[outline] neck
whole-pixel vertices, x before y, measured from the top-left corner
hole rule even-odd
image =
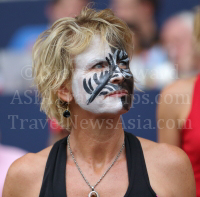
[[[106,119],[102,117],[94,118],[94,114],[93,117],[84,120],[88,123],[83,126],[82,121],[83,119],[78,116],[75,117],[76,126],[75,124],[71,130],[70,139],[70,144],[72,151],[74,155],[77,160],[88,164],[94,168],[92,169],[99,168],[103,168],[112,162],[120,150],[124,141],[124,133],[119,114],[118,116],[114,115],[112,118]]]

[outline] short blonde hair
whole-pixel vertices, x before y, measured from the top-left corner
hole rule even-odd
[[[62,112],[66,109],[67,103],[62,101],[58,97],[57,92],[62,86],[68,87],[71,81],[74,65],[73,59],[75,55],[80,54],[90,43],[92,36],[99,34],[103,40],[107,42],[111,46],[117,48],[121,48],[127,51],[130,57],[133,49],[132,44],[132,34],[129,28],[123,21],[116,17],[110,9],[106,9],[101,11],[95,11],[94,9],[84,8],[79,16],[75,18],[66,17],[58,20],[50,28],[40,35],[33,48],[33,72],[34,82],[37,87],[42,100],[41,101],[41,110],[45,112],[50,119],[55,118],[60,125],[64,128],[69,128],[69,122],[63,117]]]

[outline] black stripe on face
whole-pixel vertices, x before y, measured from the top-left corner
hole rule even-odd
[[[85,90],[88,94],[92,94],[92,91],[88,86],[86,82],[86,81],[85,77],[83,81],[83,86]]]
[[[93,79],[97,85],[98,85],[94,91],[92,91],[92,93],[90,97],[87,102],[87,105],[91,103],[101,91],[103,89],[110,79],[111,78],[114,71],[114,68],[111,66],[109,66],[109,72],[105,72],[105,73],[104,75],[102,71],[99,77],[99,80],[96,72],[95,74],[94,72]]]
[[[114,91],[113,88],[109,87],[110,86],[106,86],[102,89],[108,89],[110,91]]]
[[[111,79],[119,76],[120,75],[116,74],[112,76]]]
[[[94,90],[91,83],[91,77],[88,82],[88,84],[91,90],[93,91]]]
[[[125,62],[128,63],[129,62],[129,58],[128,57],[125,59],[121,59],[121,62]]]
[[[97,74],[96,72],[93,76],[93,79],[97,85],[100,85],[100,81],[98,79]]]
[[[106,85],[106,87],[109,86],[113,87],[116,91],[117,90],[119,89],[119,86],[115,84],[109,83]]]
[[[99,95],[99,96],[108,94],[113,91],[124,89],[128,90],[129,95],[131,95],[133,91],[132,89],[133,87],[133,78],[132,74],[129,69],[129,59],[127,53],[124,51],[116,50],[113,54],[109,54],[109,57],[106,57],[109,67],[109,71],[105,70],[104,74],[102,70],[98,78],[97,73],[94,73],[93,77],[89,79],[88,84],[87,86],[86,79],[83,80],[83,86],[86,92],[91,95],[87,102],[87,106],[89,104]],[[113,78],[119,76],[118,73],[122,74],[125,80],[120,84],[114,84],[109,82],[111,78]],[[121,99],[124,109],[126,109],[130,108],[130,106],[131,100],[128,96],[129,99],[121,97],[123,98]],[[123,69],[119,68],[118,63],[122,63],[126,65],[127,69]],[[97,85],[98,86],[94,89],[92,86],[91,80],[92,78]],[[104,88],[109,90],[107,91],[100,91],[104,89]],[[128,103],[126,102],[128,99]]]
[[[129,58],[127,53],[125,52],[127,51],[121,50],[118,54],[117,61],[122,62],[130,63],[129,62]]]
[[[134,83],[133,76],[129,68],[129,58],[127,53],[126,52],[126,51],[121,50],[118,52],[115,51],[114,53],[117,54],[117,59],[116,61],[118,64],[123,63],[126,67],[125,69],[118,67],[120,71],[124,78],[124,79],[120,85],[119,83],[119,88],[122,89],[124,89],[128,91],[128,95],[121,97],[121,101],[124,109],[127,110],[129,110],[131,106],[132,102],[133,88]],[[117,73],[117,70],[114,72]]]
[[[99,96],[106,95],[110,92],[104,91],[102,91],[99,95]]]

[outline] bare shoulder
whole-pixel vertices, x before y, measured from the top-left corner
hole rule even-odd
[[[38,196],[39,194],[40,187],[42,183],[43,176],[46,163],[51,147],[49,147],[37,153],[29,153],[18,159],[14,162],[13,163],[10,167],[7,174],[5,184],[4,183],[3,197],[7,197],[11,196],[15,197],[22,196]],[[32,195],[31,193],[32,190]]]
[[[193,77],[185,79],[180,79],[169,85],[162,90],[162,94],[185,94],[190,93],[194,86],[194,84],[196,80],[197,76],[193,76]]]
[[[157,115],[158,119],[163,119],[167,121],[167,120],[171,118],[174,119],[181,118],[179,119],[186,118],[189,112],[190,108],[191,101],[193,93],[194,87],[195,82],[197,77],[195,76],[187,79],[180,79],[168,86],[163,89],[160,94],[159,99],[157,110]],[[164,130],[166,130],[166,129],[164,126]]]
[[[169,144],[163,143],[158,143],[142,138],[138,137],[139,140],[141,144],[145,158],[145,160],[150,158],[148,157],[152,157],[152,159],[155,159],[156,157],[156,163],[159,163],[159,167],[161,164],[161,168],[166,167],[166,168],[173,167],[173,164],[175,168],[176,166],[176,164],[181,164],[186,165],[187,163],[190,167],[190,161],[188,157],[185,152],[181,149],[175,146]],[[181,167],[179,165],[177,166]]]
[[[168,144],[162,143],[156,143],[142,138],[138,138],[140,141],[143,151],[150,180],[151,184],[153,188],[156,192],[158,196],[166,196],[168,192],[168,196],[183,196],[181,197],[191,196],[191,197],[196,195],[195,190],[195,185],[194,176],[191,164],[189,159],[185,152],[179,148]]]

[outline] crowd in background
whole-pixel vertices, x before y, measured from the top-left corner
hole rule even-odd
[[[133,33],[133,41],[134,53],[131,57],[130,68],[136,80],[136,86],[143,90],[152,90],[156,89],[161,90],[171,83],[177,80],[191,77],[199,73],[200,67],[200,54],[196,45],[193,32],[194,22],[194,13],[195,9],[191,10],[186,10],[169,17],[162,25],[159,30],[155,18],[156,11],[159,7],[159,0],[111,0],[109,6],[115,14],[126,22]],[[80,13],[81,9],[89,3],[89,0],[51,0],[46,6],[44,11],[49,22],[48,24],[34,25],[30,25],[27,27],[22,27],[15,32],[8,43],[7,47],[0,51],[0,93],[2,96],[10,94],[14,94],[16,90],[22,92],[28,89],[35,89],[31,86],[32,82],[30,69],[26,69],[23,76],[23,69],[31,67],[31,53],[33,45],[39,34],[45,30],[58,19],[64,17],[74,17]],[[1,175],[1,170],[5,172],[14,159],[26,153],[24,151],[0,145],[0,172],[1,176],[0,183],[0,189],[6,174]],[[58,139],[68,134],[69,132],[59,127],[53,128],[49,127],[50,133],[49,145],[53,143]],[[6,160],[10,162],[4,163],[1,162]],[[1,154],[2,151],[7,154]],[[1,197],[1,189],[0,194]]]
[[[133,32],[133,41],[134,53],[130,65],[131,70],[137,82],[138,87],[142,89],[161,89],[172,82],[180,78],[185,78],[198,72],[200,65],[198,56],[195,51],[193,34],[194,10],[186,10],[169,17],[162,25],[160,29],[158,29],[155,16],[160,4],[159,0],[111,0],[109,6],[114,12],[119,17],[125,21]],[[39,34],[45,30],[58,19],[62,17],[71,17],[75,16],[80,12],[82,8],[91,2],[88,0],[51,0],[46,6],[44,11],[49,23],[47,24],[31,25],[19,28],[16,32],[14,32],[4,52],[0,53],[2,75],[0,73],[0,89],[3,95],[4,94],[14,93],[12,92],[17,89],[22,92],[31,86],[31,80],[27,80],[31,75],[30,70],[23,68],[26,66],[31,66],[31,55],[32,47]],[[17,66],[15,66],[15,74],[9,72],[11,68],[10,66],[17,62],[19,62]],[[23,70],[27,71],[24,75],[23,79],[19,74]],[[8,78],[16,78],[15,85],[10,79],[10,83]]]

